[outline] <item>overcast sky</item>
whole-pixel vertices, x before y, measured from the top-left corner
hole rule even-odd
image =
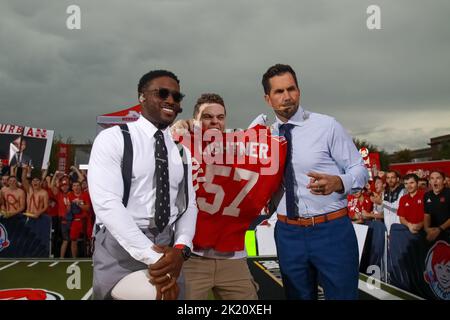
[[[367,140],[390,152],[403,148],[424,148],[431,137],[450,134],[450,6],[449,0],[415,1],[411,0],[295,1],[180,0],[176,1],[68,1],[58,0],[8,1],[0,0],[0,122],[52,129],[59,135],[83,143],[96,136],[96,115],[112,112],[137,104],[136,86],[139,78],[150,69],[165,68],[177,74],[181,81],[181,89],[186,95],[182,117],[191,117],[194,101],[203,92],[216,92],[224,97],[228,112],[228,127],[245,128],[258,113],[274,114],[264,103],[261,77],[268,67],[276,63],[289,63],[297,72],[302,92],[301,104],[307,110],[332,115],[345,126],[354,137]],[[81,30],[68,30],[66,26],[67,8],[71,3],[81,7]],[[366,9],[371,3],[381,7],[381,30],[368,30]]]

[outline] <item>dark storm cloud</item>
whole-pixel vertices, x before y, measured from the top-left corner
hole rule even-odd
[[[307,109],[335,116],[352,134],[392,151],[401,147],[425,147],[431,136],[450,133],[448,126],[450,97],[450,31],[447,14],[450,8],[448,1],[374,1],[199,1],[49,1],[11,1],[3,5],[0,14],[0,89],[1,123],[14,123],[54,129],[56,134],[74,137],[78,143],[95,137],[95,116],[136,104],[136,83],[142,74],[153,68],[168,68],[180,76],[182,89],[187,94],[182,117],[190,117],[196,97],[203,92],[217,92],[224,96],[229,112],[228,126],[245,127],[259,113],[273,114],[264,103],[260,79],[267,67],[277,62],[290,63],[298,73],[302,90],[302,103]],[[81,5],[82,30],[69,30],[65,27],[66,9],[69,4]],[[366,7],[374,3],[381,7],[382,30],[371,31],[366,28]]]

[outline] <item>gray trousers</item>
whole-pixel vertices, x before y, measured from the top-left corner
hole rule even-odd
[[[112,299],[111,292],[116,283],[127,275],[138,270],[147,269],[147,265],[134,259],[117,241],[104,226],[95,235],[95,247],[93,255],[94,272],[93,275],[93,299],[98,300],[103,300]],[[171,241],[173,233],[169,225],[161,234],[154,230],[142,229],[143,233],[154,243],[160,245],[169,245]],[[181,273],[177,283],[180,289],[179,300],[184,299],[184,278]]]

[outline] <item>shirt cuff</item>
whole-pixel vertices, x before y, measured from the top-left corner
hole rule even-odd
[[[146,264],[146,265],[150,265],[155,263],[164,255],[161,253],[159,253],[153,250],[154,249],[150,249],[144,253],[144,258],[143,256],[142,262]]]
[[[352,176],[349,174],[342,174],[337,176],[342,180],[342,182],[344,189],[344,194],[350,194],[352,190]]]
[[[192,241],[189,240],[189,237],[188,237],[184,235],[181,235],[177,237],[175,242],[173,243],[178,244],[180,244],[185,245],[192,249],[193,247]]]

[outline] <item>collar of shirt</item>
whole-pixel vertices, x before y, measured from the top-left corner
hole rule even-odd
[[[136,125],[140,127],[150,139],[154,139],[154,135],[158,129],[156,126],[142,115],[141,115],[136,122]],[[169,138],[170,136],[169,132],[170,134],[169,126],[164,129],[161,130],[163,133],[165,140]]]
[[[424,196],[424,192],[420,190],[417,190],[415,195],[413,196],[412,197],[410,193],[407,194],[407,195],[411,200],[423,198]]]
[[[279,116],[276,116],[276,122],[278,126],[278,128],[282,125],[286,123],[290,123],[297,126],[301,126],[304,124],[306,111],[301,107],[303,106],[299,106],[297,112],[286,122],[284,122],[277,117]]]
[[[430,196],[431,195],[438,198],[442,196],[446,196],[445,195],[447,191],[447,188],[445,187],[437,194],[432,190],[430,190],[429,194],[430,192]]]
[[[392,189],[393,190],[389,189],[388,188],[387,193],[391,195],[393,194],[397,194],[401,192],[404,188],[405,187],[401,184],[399,184],[396,188]]]

